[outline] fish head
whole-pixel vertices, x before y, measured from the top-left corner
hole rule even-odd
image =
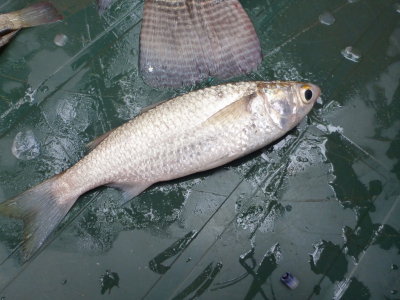
[[[288,131],[294,127],[309,113],[317,99],[319,98],[321,92],[319,87],[311,83],[297,82],[288,81],[290,82],[276,82],[268,83],[264,82],[259,85],[259,93],[261,93],[264,103],[265,111],[276,127],[277,127],[283,131]]]

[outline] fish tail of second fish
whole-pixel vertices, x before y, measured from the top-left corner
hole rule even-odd
[[[225,79],[254,71],[258,66],[262,59],[260,44],[252,22],[238,0],[145,0],[140,38],[140,68],[144,81],[151,86],[166,86],[175,87],[197,83],[210,76]]]
[[[35,186],[21,194],[7,201],[0,203],[0,214],[13,218],[22,220],[24,224],[24,230],[21,254],[21,258],[23,262],[27,261],[44,243],[47,238],[62,220],[80,195],[80,192],[73,189],[62,179],[62,174],[59,174]]]
[[[64,18],[53,5],[49,2],[39,2],[17,11],[12,12],[2,15],[8,18],[13,24],[13,28],[8,29],[17,29],[21,28],[37,26],[41,25],[55,22]]]
[[[2,36],[0,36],[0,47],[2,47],[8,43],[19,31],[20,30],[15,30],[13,31],[12,31]]]

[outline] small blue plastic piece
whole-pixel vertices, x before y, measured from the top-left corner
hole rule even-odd
[[[289,272],[287,272],[283,274],[280,279],[282,283],[286,285],[289,288],[293,290],[293,289],[297,288],[299,284],[299,280]]]

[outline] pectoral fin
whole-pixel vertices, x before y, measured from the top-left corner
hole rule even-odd
[[[249,95],[244,96],[238,100],[228,105],[217,112],[210,117],[200,126],[204,127],[208,126],[211,124],[216,123],[220,124],[224,122],[233,122],[230,124],[236,124],[231,120],[236,120],[241,117],[253,113],[254,108],[253,108],[255,100],[257,96],[256,92]]]
[[[251,120],[251,116],[254,112],[254,107],[258,99],[257,96],[257,92],[247,95],[232,103],[217,112],[200,125],[199,126],[200,130],[204,131],[204,136],[205,142],[209,142],[210,144],[214,144],[218,143],[218,138],[214,136],[207,136],[207,133],[212,132],[215,128],[219,128],[222,136],[225,131],[239,123],[242,124],[244,120]],[[198,171],[203,171],[215,168],[221,166],[238,158],[246,154],[246,152],[235,152],[231,153],[225,153],[211,161],[209,161],[201,167]],[[241,126],[240,128],[237,130],[241,130]]]

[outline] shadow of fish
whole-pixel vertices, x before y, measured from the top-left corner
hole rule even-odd
[[[248,16],[238,0],[144,0],[143,19],[140,37],[140,56],[139,61],[141,73],[146,83],[153,86],[167,86],[174,87],[196,83],[210,76],[225,79],[254,71],[262,60],[260,44],[255,30]],[[102,12],[111,4],[112,0],[97,0],[99,11]]]
[[[164,102],[147,110],[128,122],[103,135],[90,144],[93,150],[69,169],[49,179],[14,198],[0,204],[0,213],[10,217],[22,219],[24,223],[23,261],[29,259],[41,246],[49,235],[61,221],[79,197],[86,192],[103,185],[119,188],[126,200],[131,199],[156,182],[167,181],[220,166],[256,150],[281,137],[298,124],[311,109],[320,93],[319,88],[313,84],[297,82],[241,82],[216,86],[192,92]]]
[[[34,4],[20,10],[7,13],[0,15],[0,47],[5,45],[16,35],[19,30],[23,28],[32,27],[55,22],[60,20],[63,18],[52,4],[48,2],[41,2]]]

